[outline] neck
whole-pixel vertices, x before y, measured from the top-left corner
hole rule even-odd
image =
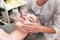
[[[36,2],[38,6],[41,6],[45,4],[48,0],[37,0]]]

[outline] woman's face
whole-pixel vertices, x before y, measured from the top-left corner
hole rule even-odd
[[[39,5],[40,6],[45,4],[48,0],[37,0],[37,5]]]

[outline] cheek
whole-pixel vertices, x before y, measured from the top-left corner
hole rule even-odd
[[[23,20],[18,20],[16,21],[15,22],[15,26],[20,27],[22,27],[24,22]]]
[[[15,25],[19,27],[20,27],[24,24],[22,23],[18,21],[18,23],[17,21]]]

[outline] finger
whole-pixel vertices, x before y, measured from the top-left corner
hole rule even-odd
[[[40,23],[39,17],[37,17],[37,21],[35,22]]]
[[[31,31],[32,33],[31,28],[29,28],[23,27],[24,30],[30,33]]]
[[[30,23],[27,23],[23,25],[26,26],[27,25],[28,26],[32,26],[34,25]]]
[[[32,30],[33,28],[34,27],[29,25],[25,25],[21,28],[30,29]]]
[[[20,12],[20,17],[22,17],[23,19],[23,14],[21,10]]]
[[[26,15],[28,14],[23,14],[23,19],[26,20]]]
[[[21,27],[29,28],[33,28],[33,26],[31,25],[24,25]]]
[[[22,21],[23,22],[25,21],[21,18],[17,19],[15,22],[19,21],[20,23]]]
[[[22,19],[21,17],[16,19],[16,20],[21,19],[25,20],[25,19],[24,15]]]
[[[32,33],[33,33],[33,28],[35,27],[31,26],[26,25],[26,26],[21,27],[27,31],[27,32]]]
[[[34,28],[36,24],[26,24],[23,26],[27,27]]]
[[[26,17],[25,19],[26,15],[25,13],[24,15],[20,9],[20,18],[24,19],[25,21],[26,19]]]
[[[23,25],[28,25],[33,26],[37,23],[33,23],[29,22],[31,23],[26,23]]]

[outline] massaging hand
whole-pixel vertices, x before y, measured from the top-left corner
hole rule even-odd
[[[22,28],[31,33],[35,33],[40,32],[41,27],[39,26],[41,26],[40,23],[39,19],[36,19],[38,20],[34,23],[28,23],[27,25],[27,22],[24,26],[23,24],[24,28],[23,26]]]

